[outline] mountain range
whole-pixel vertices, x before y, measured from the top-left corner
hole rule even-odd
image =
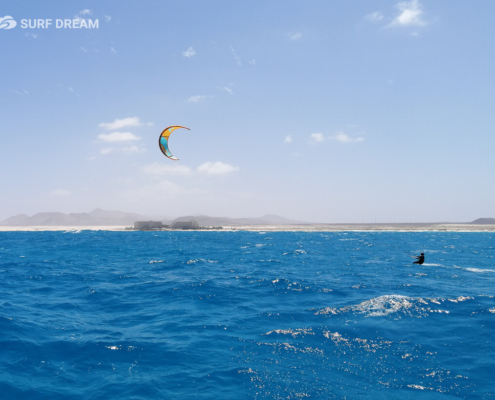
[[[214,217],[203,215],[194,215],[184,216],[174,219],[167,219],[154,217],[140,214],[117,211],[107,211],[98,208],[88,213],[71,213],[67,214],[59,212],[43,212],[30,216],[23,214],[16,215],[0,222],[1,226],[133,226],[135,221],[139,221],[160,220],[164,224],[168,225],[177,221],[183,221],[196,220],[200,226],[231,226],[254,225],[303,225],[311,223],[289,219],[273,214],[267,214],[258,218],[242,218]],[[469,223],[471,224],[495,224],[495,218],[479,218]]]
[[[170,224],[176,221],[182,221],[197,220],[200,226],[225,226],[248,225],[281,225],[304,224],[304,222],[296,221],[272,214],[268,214],[258,218],[242,218],[212,217],[204,215],[194,216],[185,216],[174,219],[163,219],[135,213],[129,213],[118,211],[108,211],[100,209],[96,209],[88,213],[71,213],[67,214],[59,212],[43,212],[30,216],[23,214],[16,215],[0,222],[1,226],[131,226],[137,221],[161,220],[163,224]]]

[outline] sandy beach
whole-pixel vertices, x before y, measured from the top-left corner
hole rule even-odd
[[[491,224],[430,224],[413,223],[409,224],[316,224],[294,225],[262,225],[230,226],[224,226],[222,231],[264,231],[268,232],[287,231],[320,232],[355,231],[398,231],[405,232],[409,231],[414,232],[424,231],[479,232],[495,232],[495,225]],[[124,226],[0,226],[0,231],[76,231],[83,230],[106,231],[122,231],[133,232],[134,230]]]

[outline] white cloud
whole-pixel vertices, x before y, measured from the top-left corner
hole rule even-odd
[[[98,135],[98,139],[99,139],[106,142],[119,142],[136,141],[141,139],[142,138],[136,136],[130,132],[111,132],[113,133],[106,134],[102,134]]]
[[[114,47],[110,47],[110,50],[112,54],[117,54],[117,52],[115,48]]]
[[[57,189],[49,193],[53,196],[58,197],[66,197],[71,195],[71,192],[67,190],[63,189]]]
[[[230,173],[238,171],[240,169],[225,163],[219,162],[206,162],[197,167],[198,173],[208,175],[226,175]]]
[[[112,17],[107,15],[104,15],[106,21],[109,22],[110,22]]]
[[[398,16],[388,25],[391,27],[398,27],[419,26],[423,26],[427,24],[422,18],[423,13],[422,6],[418,0],[413,0],[411,1],[407,1],[399,2],[396,6],[400,12]]]
[[[74,94],[79,97],[80,96],[72,87],[68,87],[68,91]]]
[[[297,32],[293,34],[288,34],[288,36],[290,39],[290,40],[294,41],[298,40],[302,37],[302,33],[301,32]]]
[[[189,167],[181,165],[168,165],[156,162],[145,166],[141,168],[145,174],[157,176],[189,176],[193,174],[193,170]]]
[[[285,143],[290,143],[294,140],[293,139],[291,135],[289,135],[285,137],[284,142]]]
[[[237,64],[240,66],[242,65],[241,59],[237,54],[234,48],[232,47],[234,46],[230,46],[231,51]]]
[[[146,125],[151,127],[152,123],[141,123],[138,117],[127,117],[129,118],[119,119],[115,119],[115,121],[110,123],[100,123],[98,126],[103,128],[107,130],[111,130],[120,129],[126,127],[136,127]]]
[[[316,143],[324,141],[324,135],[321,133],[314,133],[310,135],[310,138],[313,143]]]
[[[225,91],[232,95],[233,93],[233,92],[230,88],[223,86],[225,87],[218,87],[219,90]]]
[[[130,147],[126,147],[114,148],[116,147],[105,148],[100,150],[100,154],[105,155],[109,154],[113,152],[121,152],[127,154],[129,154],[142,153],[146,151],[145,149],[137,147],[138,146],[128,146]]]
[[[87,9],[86,9],[79,11],[74,17],[74,19],[80,21],[86,18],[83,18],[83,16],[88,16],[92,15],[92,14],[91,10]]]
[[[375,12],[368,14],[365,18],[370,21],[375,23],[380,21],[383,20],[384,17],[382,13],[378,11],[375,11]]]
[[[189,58],[193,57],[196,53],[196,52],[193,47],[189,47],[187,50],[182,53],[182,54],[184,57]]]
[[[193,96],[189,97],[188,101],[191,102],[197,102],[205,100],[208,97],[205,95],[195,95],[197,96]]]
[[[352,143],[364,141],[364,138],[362,137],[352,138],[348,135],[342,132],[338,132],[331,138],[339,142],[344,143]]]

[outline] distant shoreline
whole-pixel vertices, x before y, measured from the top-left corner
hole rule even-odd
[[[409,224],[312,224],[290,225],[257,225],[235,226],[224,226],[223,229],[217,229],[193,230],[196,231],[221,231],[225,232],[240,231],[251,231],[258,232],[262,231],[271,232],[334,232],[357,231],[390,232],[419,232],[423,231],[440,232],[495,232],[495,224],[431,224],[411,223]],[[16,232],[59,231],[77,231],[82,230],[136,232],[136,230],[123,226],[0,226],[0,232]],[[163,229],[163,231],[182,231],[171,229]]]

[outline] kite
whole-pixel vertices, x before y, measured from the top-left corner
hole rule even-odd
[[[182,128],[189,130],[189,128],[181,126],[170,126],[165,129],[164,129],[159,138],[159,146],[163,154],[167,157],[173,160],[178,160],[178,158],[174,157],[171,153],[168,147],[168,140],[171,133],[177,129]]]

